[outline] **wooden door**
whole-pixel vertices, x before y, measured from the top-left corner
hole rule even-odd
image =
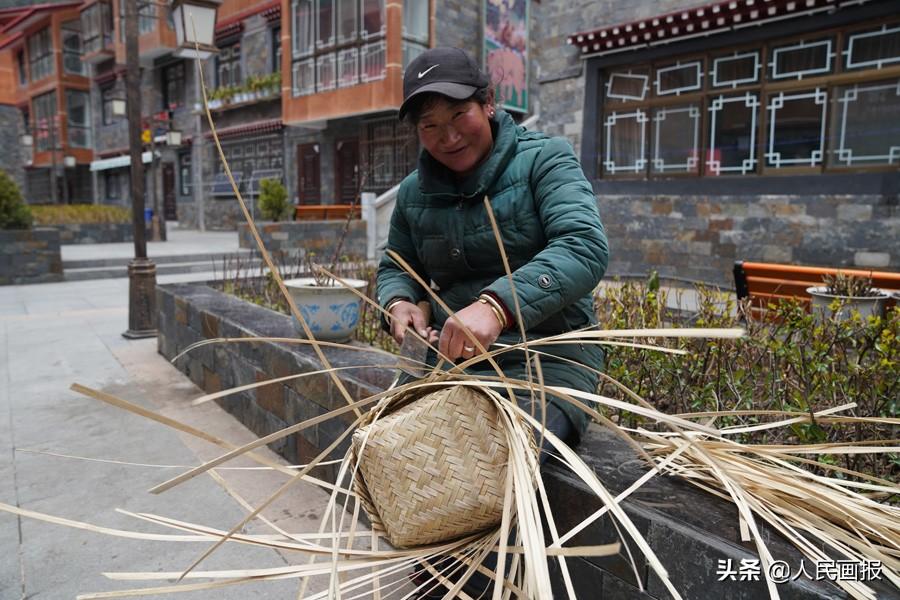
[[[358,187],[359,142],[356,138],[337,140],[335,148],[335,204],[350,204],[359,199],[355,198],[359,192]]]
[[[177,221],[177,212],[175,182],[175,170],[173,162],[163,162],[162,167],[163,212],[165,220],[170,221]]]
[[[320,161],[319,144],[302,144],[297,147],[298,173],[298,192],[299,204],[313,205],[321,204]]]

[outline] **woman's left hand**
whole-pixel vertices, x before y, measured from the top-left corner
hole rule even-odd
[[[469,330],[485,350],[497,339],[502,330],[501,326],[492,308],[484,303],[476,301],[465,308],[457,312],[454,317],[447,319],[440,334],[438,350],[441,354],[454,361],[459,358],[468,359],[481,352],[465,333],[465,329]]]

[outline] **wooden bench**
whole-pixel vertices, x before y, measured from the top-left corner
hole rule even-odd
[[[849,275],[871,279],[873,286],[890,291],[900,291],[900,273],[882,271],[787,265],[783,264],[736,261],[733,270],[737,297],[739,301],[749,297],[753,317],[763,317],[769,305],[784,300],[796,300],[806,305],[809,311],[810,296],[806,290],[809,286],[824,285],[824,278],[827,274],[832,276],[840,272]],[[896,300],[888,300],[887,307],[893,306]]]
[[[350,205],[338,204],[336,205],[297,205],[295,208],[295,220],[301,221],[318,220],[346,220],[352,209],[352,218],[357,219],[361,218],[361,207],[358,205]]]

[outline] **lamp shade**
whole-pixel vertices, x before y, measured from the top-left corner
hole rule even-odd
[[[182,58],[206,59],[216,52],[214,41],[216,13],[221,0],[174,0],[172,6],[173,19],[175,25],[178,47],[174,54]]]
[[[182,132],[177,130],[169,130],[166,135],[166,141],[167,145],[172,146],[180,146],[182,142]]]

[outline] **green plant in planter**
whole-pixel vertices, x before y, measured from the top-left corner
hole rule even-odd
[[[260,183],[260,187],[259,206],[262,217],[267,220],[276,221],[287,218],[290,213],[291,205],[288,200],[287,192],[285,188],[278,180],[272,179],[263,179]]]
[[[826,288],[826,293],[835,296],[858,297],[878,297],[883,294],[880,290],[872,286],[872,281],[870,277],[862,277],[851,275],[839,270],[834,276],[826,275],[823,278]]]
[[[30,229],[32,222],[32,216],[29,208],[23,201],[19,188],[8,174],[4,171],[0,169],[0,229]]]

